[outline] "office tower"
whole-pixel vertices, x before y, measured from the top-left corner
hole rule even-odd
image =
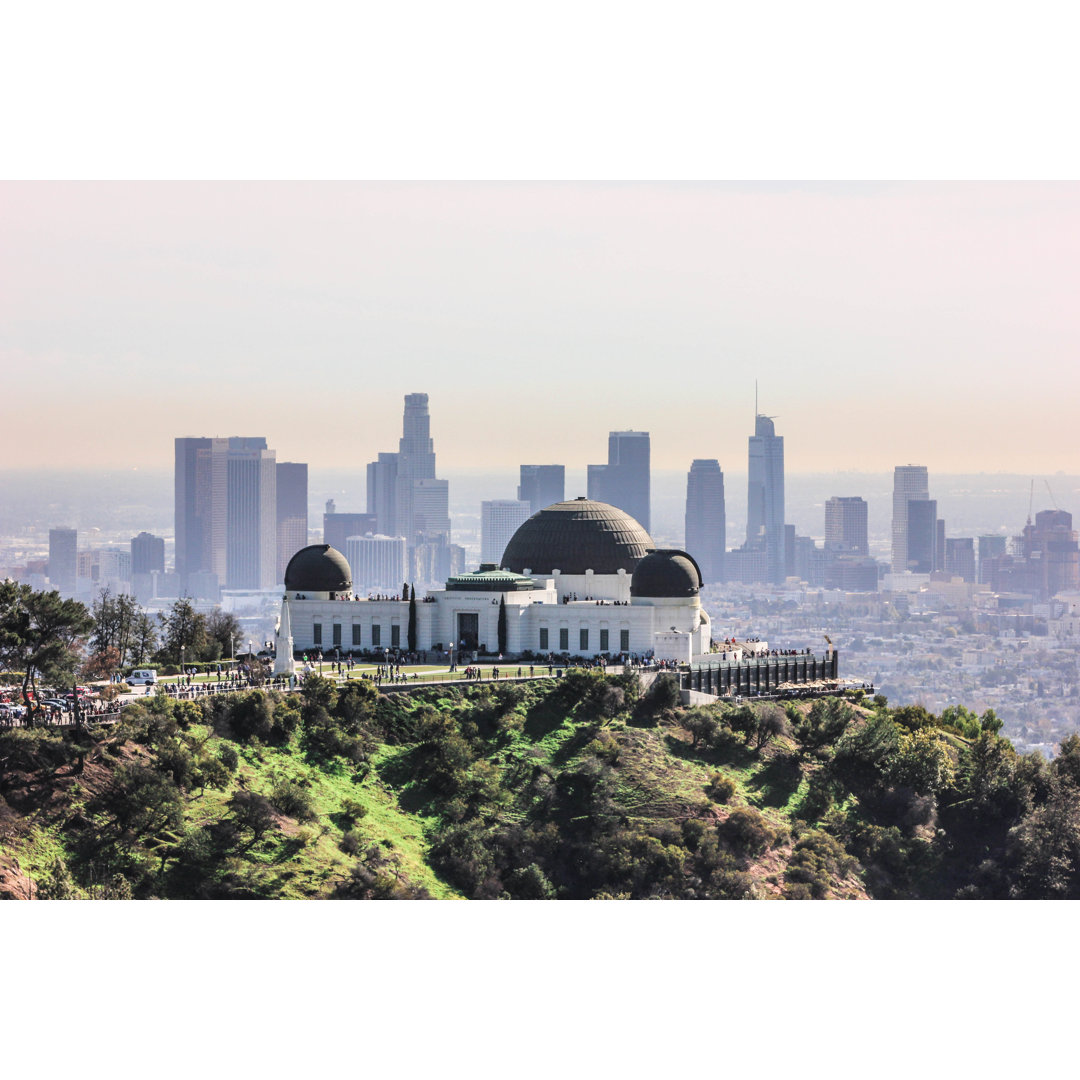
[[[775,583],[782,582],[791,562],[787,556],[785,536],[784,449],[783,436],[776,436],[773,418],[759,414],[755,417],[755,434],[748,439],[748,472],[747,545],[764,542],[768,564],[768,580]]]
[[[217,589],[223,583],[232,588],[269,588],[275,585],[277,540],[276,519],[276,455],[261,437],[235,437],[227,438],[176,438],[175,443],[175,490],[176,568],[182,594],[217,599]]]
[[[130,540],[131,574],[150,574],[154,572],[163,573],[165,568],[164,559],[164,539],[143,531]]]
[[[277,582],[277,507],[276,484],[277,474],[276,451],[267,449],[265,438],[230,438],[227,459],[226,562],[226,587],[232,589],[255,589],[272,588]]]
[[[74,596],[77,587],[78,567],[77,530],[62,527],[49,529],[49,552],[48,575],[51,586],[63,596],[69,598]]]
[[[906,531],[907,569],[917,573],[930,573],[937,569],[938,563],[937,549],[939,529],[938,525],[936,500],[924,499],[913,499],[908,502],[907,524]]]
[[[430,552],[417,560],[416,553],[419,547],[432,544],[439,549],[449,544],[450,530],[448,483],[435,477],[436,457],[431,436],[427,393],[405,394],[402,436],[397,454],[380,453],[377,460],[367,466],[368,513],[375,515],[379,533],[405,537],[409,554],[410,576],[418,581],[439,580],[427,578],[425,568],[432,562]]]
[[[869,555],[868,538],[868,510],[866,501],[860,497],[832,497],[825,503],[825,549],[840,554],[847,554],[865,557]]]
[[[970,537],[963,538],[949,538],[945,540],[944,571],[955,577],[960,577],[966,582],[975,582],[975,550],[974,539]]]
[[[991,560],[1000,557],[1004,557],[1007,553],[1007,538],[999,535],[983,535],[978,538],[978,583],[990,583]]]
[[[1072,514],[1059,510],[1044,510],[1036,514],[1035,523],[1026,525],[1021,538],[1021,555],[1030,567],[1034,593],[1041,600],[1045,600],[1062,591],[1074,591],[1080,588],[1080,549],[1077,532],[1072,529]]]
[[[396,506],[397,502],[397,480],[399,455],[396,453],[380,452],[376,461],[367,465],[367,512],[376,522],[375,531],[388,535],[394,534],[397,524]]]
[[[347,537],[379,533],[376,515],[369,513],[355,513],[337,512],[328,510],[323,517],[323,542],[344,554]],[[330,500],[328,507],[333,504]]]
[[[406,578],[406,545],[404,537],[389,537],[381,535],[349,536],[344,542],[344,553],[351,568],[354,592],[361,596],[370,591],[392,595],[398,595]]]
[[[530,517],[532,512],[529,503],[519,500],[487,500],[481,502],[481,563],[499,566],[507,543],[520,526]]]
[[[565,465],[520,465],[520,480],[517,492],[517,500],[527,502],[530,507],[530,515],[565,500]]]
[[[293,554],[307,546],[308,540],[308,465],[303,463],[279,462],[276,469],[276,531],[277,535],[276,582],[283,584],[285,569]]]
[[[624,431],[609,433],[608,460],[607,465],[587,465],[587,498],[615,506],[632,516],[647,532],[650,527],[650,437],[648,432]]]
[[[697,562],[705,584],[724,581],[724,559],[726,544],[726,524],[724,478],[718,459],[695,459],[688,474],[685,517],[684,548]]]
[[[945,567],[945,520],[938,518],[936,524],[935,561],[934,570],[939,571],[944,571]]]
[[[929,499],[928,484],[928,472],[926,466],[909,465],[894,467],[893,513],[892,518],[892,570],[895,574],[904,572],[909,568],[908,541],[908,530],[909,502]]]

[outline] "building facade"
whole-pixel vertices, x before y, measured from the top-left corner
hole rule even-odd
[[[587,465],[587,491],[589,500],[607,503],[624,511],[641,524],[647,531],[650,526],[651,493],[651,444],[649,432],[630,431],[609,432],[608,461],[607,465]]]
[[[279,462],[277,466],[276,487],[276,563],[275,582],[283,582],[285,569],[292,554],[308,544],[308,465],[303,463]]]
[[[484,565],[479,572],[450,576],[442,589],[430,590],[416,605],[417,651],[444,653],[465,659],[477,653],[591,656],[655,656],[685,662],[710,650],[711,623],[700,603],[701,574],[691,555],[679,550],[658,551],[641,525],[613,506],[580,499],[549,506],[520,526],[505,549],[501,568]],[[288,569],[278,632],[279,669],[287,670],[294,652],[406,649],[410,604],[403,600],[358,600],[347,559],[333,549],[318,544],[296,554]],[[505,625],[505,641],[500,644],[500,621]]]
[[[767,567],[767,582],[782,583],[789,568],[784,533],[785,513],[784,466],[784,437],[776,435],[773,418],[759,414],[755,417],[755,434],[748,439],[748,488],[746,544],[748,548],[760,546],[765,548]]]
[[[518,500],[529,504],[531,514],[536,513],[548,506],[565,500],[565,465],[521,465],[519,484],[517,491]]]
[[[840,554],[865,557],[869,555],[868,528],[868,509],[866,501],[860,497],[832,497],[825,503],[825,540],[826,550]]]
[[[67,599],[73,597],[77,590],[78,568],[78,553],[77,530],[63,527],[49,529],[49,552],[48,575],[51,586]]]
[[[684,547],[697,561],[706,584],[724,581],[724,569],[726,542],[726,510],[723,472],[717,459],[695,459],[688,474],[685,513]]]
[[[486,500],[481,502],[481,562],[498,565],[501,561],[505,548],[516,531],[532,514],[529,503],[518,500]]]
[[[902,573],[908,570],[909,557],[908,550],[908,506],[911,501],[929,500],[928,481],[928,471],[926,466],[907,465],[894,467],[893,505],[892,512],[892,558],[891,563],[893,573]]]

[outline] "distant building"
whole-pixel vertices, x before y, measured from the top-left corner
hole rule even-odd
[[[373,592],[389,595],[399,595],[406,578],[406,545],[404,537],[389,537],[380,535],[350,536],[345,543],[345,554],[350,567],[355,591],[358,595]]]
[[[868,532],[868,510],[866,501],[860,497],[832,497],[825,503],[825,541],[826,549],[832,552],[865,557],[869,555]]]
[[[377,515],[370,513],[353,513],[329,511],[323,515],[323,542],[342,552],[346,551],[346,542],[349,536],[363,536],[368,534],[387,535],[379,532]],[[332,505],[332,500],[328,505]]]
[[[530,507],[530,515],[536,513],[550,505],[564,501],[565,497],[565,465],[521,465],[517,497],[519,501],[527,502]]]
[[[137,574],[150,574],[156,572],[163,573],[165,569],[165,558],[164,554],[165,542],[163,538],[143,531],[130,540],[131,571],[133,576]]]
[[[945,540],[944,571],[955,577],[961,577],[965,582],[974,583],[976,576],[975,549],[974,539],[970,537],[964,538],[949,538]]]
[[[991,560],[1007,555],[1007,537],[998,535],[983,535],[978,538],[978,582],[988,584],[990,580]]]
[[[405,537],[411,565],[409,577],[421,583],[438,580],[425,578],[433,562],[432,548],[441,550],[450,546],[450,526],[448,483],[436,477],[436,457],[431,433],[427,393],[405,394],[402,436],[397,453],[380,453],[377,460],[367,466],[368,513],[375,515],[378,531],[386,535]]]
[[[685,548],[698,564],[705,584],[724,581],[724,564],[726,544],[726,510],[723,472],[717,459],[694,459],[687,477],[684,543]]]
[[[518,500],[486,500],[481,502],[481,563],[487,564],[500,565],[506,545],[517,530],[532,514],[529,503]]]
[[[49,552],[48,575],[52,587],[66,597],[73,597],[77,589],[78,563],[77,530],[69,528],[52,528],[49,532]]]
[[[308,465],[303,463],[279,462],[277,466],[276,489],[276,519],[277,541],[276,583],[283,582],[285,569],[292,554],[306,546],[308,541]]]
[[[902,573],[909,569],[908,536],[909,502],[929,500],[928,479],[928,471],[926,466],[909,465],[894,467],[894,474],[892,528],[892,572]]]
[[[608,463],[604,465],[587,465],[587,490],[589,499],[616,506],[632,517],[647,531],[650,525],[651,445],[649,432],[630,431],[609,432]]]
[[[182,593],[201,598],[217,600],[217,587],[223,582],[230,588],[273,588],[277,567],[277,543],[276,452],[268,449],[264,437],[186,438],[175,439],[175,496],[176,568]],[[194,592],[196,581],[201,592]]]
[[[766,581],[781,584],[792,565],[785,534],[784,445],[783,436],[776,436],[773,418],[759,414],[755,417],[755,434],[748,439],[748,464],[747,547],[764,542],[768,567]]]
[[[915,499],[908,502],[907,511],[906,534],[907,568],[914,573],[932,573],[938,568],[938,559],[937,555],[938,533],[937,502],[929,499],[921,500]]]

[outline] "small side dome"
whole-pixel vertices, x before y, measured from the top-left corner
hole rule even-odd
[[[675,549],[653,551],[645,556],[634,570],[631,581],[630,592],[632,597],[653,598],[684,598],[697,596],[703,583],[698,563],[687,552]]]
[[[287,592],[324,593],[349,591],[352,587],[351,570],[343,554],[328,544],[306,546],[293,555],[286,568],[284,585]]]

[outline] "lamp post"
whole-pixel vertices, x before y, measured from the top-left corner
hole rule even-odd
[[[178,682],[178,687],[183,684],[185,667],[184,663],[185,645],[181,643],[180,650],[180,676]]]

